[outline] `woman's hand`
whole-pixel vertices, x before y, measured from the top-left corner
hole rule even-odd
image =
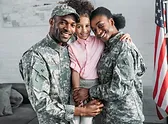
[[[132,42],[132,40],[130,36],[131,35],[127,33],[123,35],[120,39],[122,41],[127,41],[125,42],[129,41]]]

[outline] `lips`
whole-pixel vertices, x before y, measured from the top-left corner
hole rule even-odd
[[[101,38],[104,37],[105,33],[106,32],[102,32],[100,35]]]
[[[62,31],[61,36],[64,38],[68,38],[72,35],[71,34],[63,32]]]
[[[88,34],[81,34],[82,37],[88,37]]]
[[[102,39],[106,37],[106,32],[105,31],[101,33],[98,37]]]

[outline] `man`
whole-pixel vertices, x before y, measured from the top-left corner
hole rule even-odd
[[[49,34],[41,41],[36,44],[24,53],[19,65],[20,71],[24,81],[26,82],[26,87],[29,97],[32,106],[37,114],[38,119],[40,124],[68,124],[72,120],[74,115],[87,116],[95,116],[100,113],[101,109],[103,106],[99,101],[93,100],[83,107],[76,107],[72,105],[69,105],[69,100],[71,85],[70,81],[71,73],[69,65],[69,58],[67,48],[67,42],[73,35],[75,31],[76,23],[79,17],[74,9],[66,5],[60,5],[56,6],[52,12],[51,17],[49,20],[50,26]]]

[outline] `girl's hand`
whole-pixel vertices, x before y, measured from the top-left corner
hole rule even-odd
[[[81,104],[81,102],[82,102],[88,98],[89,96],[89,89],[85,88],[78,88],[80,89],[76,89],[73,94],[73,98],[76,104],[77,102],[78,105]]]

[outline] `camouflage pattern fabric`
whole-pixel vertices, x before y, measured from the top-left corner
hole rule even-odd
[[[67,122],[72,120],[74,116],[74,107],[73,105],[69,105],[70,93],[71,86],[70,79],[71,73],[69,65],[70,61],[69,59],[67,47],[64,47],[59,45],[53,40],[48,36],[25,52],[20,62],[20,66],[19,66],[21,74],[23,78],[26,83],[27,92],[28,92],[29,99],[35,111],[36,111],[39,122],[39,124],[67,124],[69,123]]]
[[[71,8],[73,7],[67,6],[66,4],[62,4],[60,5],[55,7],[52,12],[51,14],[51,18],[55,16],[55,15],[59,16],[63,16],[71,14],[74,14],[77,20],[78,18],[79,20],[79,16],[75,9]]]
[[[141,78],[145,71],[145,65],[143,61],[143,59],[140,53],[136,47],[133,43],[123,42],[119,40],[123,33],[120,32],[115,36],[110,39],[105,45],[105,48],[98,64],[98,75],[100,83],[101,84],[93,87],[89,90],[91,98],[92,97],[97,98],[102,100],[104,104],[104,107],[102,113],[97,117],[101,118],[101,124],[142,124],[144,120],[143,110],[142,106],[142,102],[143,88]]]

